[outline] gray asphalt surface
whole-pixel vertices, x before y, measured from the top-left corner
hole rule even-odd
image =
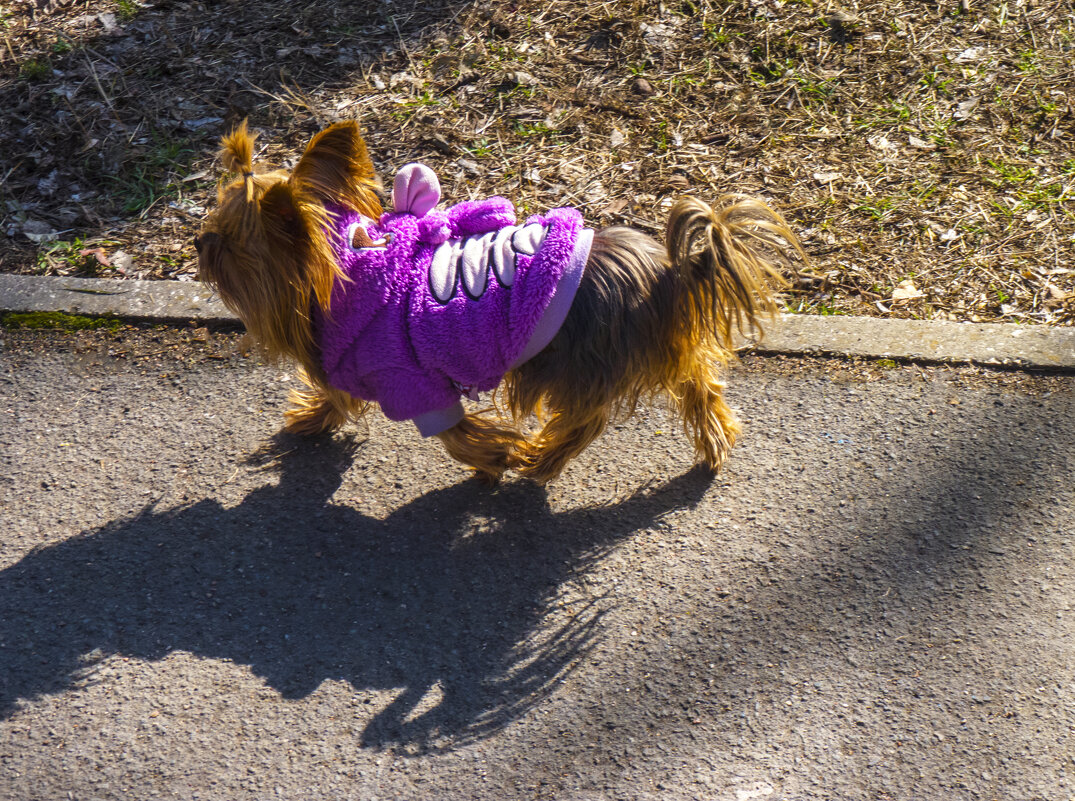
[[[432,444],[376,415],[346,436],[310,441],[277,435],[291,371],[234,355],[232,338],[160,329],[115,335],[3,332],[0,375],[0,799],[707,799],[1072,799],[1075,795],[1075,388],[1071,377],[753,357],[732,373],[729,397],[747,423],[727,470],[714,480],[691,468],[689,446],[666,411],[655,407],[611,431],[547,491],[516,480],[492,491],[471,481]]]

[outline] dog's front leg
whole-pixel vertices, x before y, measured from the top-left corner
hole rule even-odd
[[[475,470],[476,477],[489,484],[497,483],[505,471],[517,465],[519,450],[527,443],[516,429],[475,414],[468,414],[454,426],[436,435],[441,441],[451,457]]]
[[[290,408],[285,412],[285,429],[291,433],[303,435],[313,435],[335,431],[351,419],[362,417],[368,405],[339,390],[322,386],[312,381],[305,370],[299,369],[299,377],[304,385],[304,389],[293,389],[289,395]]]

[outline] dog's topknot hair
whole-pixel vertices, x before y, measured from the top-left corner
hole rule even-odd
[[[254,200],[253,169],[253,154],[256,135],[249,132],[247,123],[245,119],[237,128],[222,138],[219,156],[226,170],[231,173],[240,173],[245,180],[246,196],[247,203]]]
[[[219,156],[226,170],[232,173],[247,174],[253,172],[253,152],[256,135],[249,132],[247,123],[245,119],[237,128],[222,138]]]

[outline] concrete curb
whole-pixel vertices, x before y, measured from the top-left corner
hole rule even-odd
[[[894,320],[841,316],[786,315],[767,327],[766,338],[756,349],[760,354],[810,354],[894,359],[943,363],[974,363],[1044,369],[1075,370],[1075,329],[1009,324],[977,324],[913,320]],[[60,278],[0,274],[0,312],[56,312],[94,316],[112,316],[133,321],[170,323],[195,321],[201,324],[239,324],[238,320],[202,283],[192,282]]]
[[[978,324],[943,321],[910,320],[839,316],[785,315],[770,329],[756,350],[761,353],[816,354],[895,359],[925,362],[1003,365],[1041,369],[1075,369],[1075,329],[1001,323]]]
[[[238,320],[208,288],[199,282],[88,279],[0,274],[0,312],[56,312],[92,316],[111,316],[133,321],[169,323],[197,321],[206,324],[238,324]]]

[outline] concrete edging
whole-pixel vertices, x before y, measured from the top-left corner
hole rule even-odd
[[[813,354],[882,358],[941,363],[972,363],[1046,369],[1075,369],[1075,329],[1005,323],[967,323],[840,316],[785,315],[770,329],[756,351],[762,353]]]
[[[133,321],[170,323],[197,321],[207,324],[238,324],[238,320],[204,284],[195,282],[67,278],[0,274],[0,312],[54,312],[92,316],[110,316]]]
[[[970,324],[943,321],[897,320],[843,316],[785,315],[767,327],[765,338],[756,351],[765,354],[813,354],[950,363],[975,363],[1045,369],[1075,369],[1075,329],[1001,323]],[[133,321],[170,323],[195,321],[204,324],[236,324],[240,322],[207,287],[198,282],[152,281],[27,276],[0,274],[0,312],[55,312],[93,316],[110,316]]]

